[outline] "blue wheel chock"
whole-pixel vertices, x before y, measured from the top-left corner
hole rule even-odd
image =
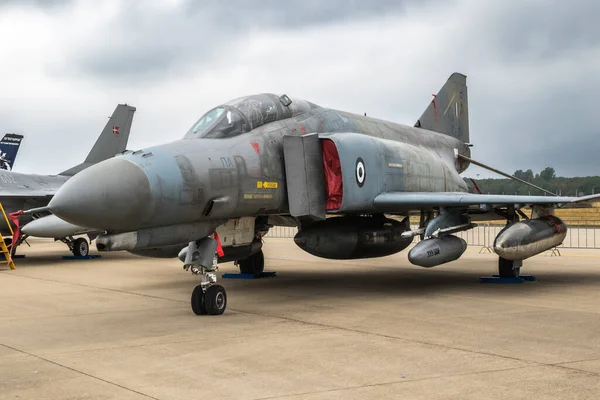
[[[530,275],[522,275],[518,277],[514,278],[503,278],[498,275],[494,275],[490,277],[480,277],[480,283],[493,283],[514,284],[518,284],[523,283],[527,281],[530,282],[535,282],[537,277]]]
[[[258,275],[253,274],[249,273],[226,273],[222,274],[222,278],[227,279],[256,279],[268,277],[274,277],[276,276],[276,272],[263,272]]]
[[[85,256],[63,256],[62,259],[65,260],[84,260],[97,259],[101,258],[101,255],[89,255]]]

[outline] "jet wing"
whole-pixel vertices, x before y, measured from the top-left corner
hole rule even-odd
[[[388,192],[376,196],[374,200],[374,206],[384,212],[391,212],[409,209],[414,209],[436,207],[465,207],[479,205],[489,205],[495,207],[500,207],[513,204],[528,205],[543,205],[554,206],[572,203],[576,203],[596,200],[600,200],[600,194],[580,197],[540,196],[508,195],[491,195],[454,192]]]

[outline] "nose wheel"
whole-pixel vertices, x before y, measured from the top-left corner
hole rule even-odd
[[[193,312],[197,315],[220,315],[224,313],[227,303],[227,297],[225,289],[220,285],[212,285],[205,289],[204,289],[200,283],[194,290],[191,297],[191,305]]]
[[[220,315],[224,313],[227,305],[227,297],[225,289],[220,285],[217,284],[217,276],[215,272],[218,270],[218,253],[216,249],[217,241],[211,238],[204,238],[190,243],[185,257],[183,270],[190,270],[192,274],[201,276],[201,283],[194,288],[191,297],[191,307],[193,312],[197,315]]]

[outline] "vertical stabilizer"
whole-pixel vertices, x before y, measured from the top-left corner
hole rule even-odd
[[[0,169],[7,170],[12,170],[14,167],[15,160],[21,144],[23,137],[23,135],[12,133],[7,133],[0,142]]]
[[[110,158],[126,150],[134,113],[137,108],[124,104],[119,104],[113,113],[84,162],[68,170],[61,173],[62,175],[72,176],[91,165]]]
[[[425,111],[414,126],[421,128],[445,134],[456,138],[466,143],[470,143],[469,134],[468,109],[468,102],[466,80],[466,76],[460,73],[453,73],[431,102]]]
[[[92,149],[83,163],[94,164],[112,157],[119,153],[123,152],[126,148],[128,141],[134,113],[137,108],[124,104],[119,104],[116,108],[103,130]]]

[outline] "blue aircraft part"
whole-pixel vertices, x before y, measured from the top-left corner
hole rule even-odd
[[[527,281],[531,282],[535,282],[537,280],[535,276],[529,275],[522,275],[518,277],[510,278],[504,278],[497,275],[493,275],[490,277],[480,277],[480,283],[495,283],[514,284],[518,284],[523,283]]]
[[[63,256],[62,259],[65,260],[83,260],[98,259],[102,257],[101,255],[89,255],[85,256]]]
[[[7,170],[13,170],[14,164],[23,136],[18,134],[11,133],[7,133],[0,141],[0,169]]]
[[[257,279],[267,277],[274,277],[276,276],[276,272],[263,272],[259,274],[258,275],[249,273],[226,273],[222,274],[222,278],[227,279]]]

